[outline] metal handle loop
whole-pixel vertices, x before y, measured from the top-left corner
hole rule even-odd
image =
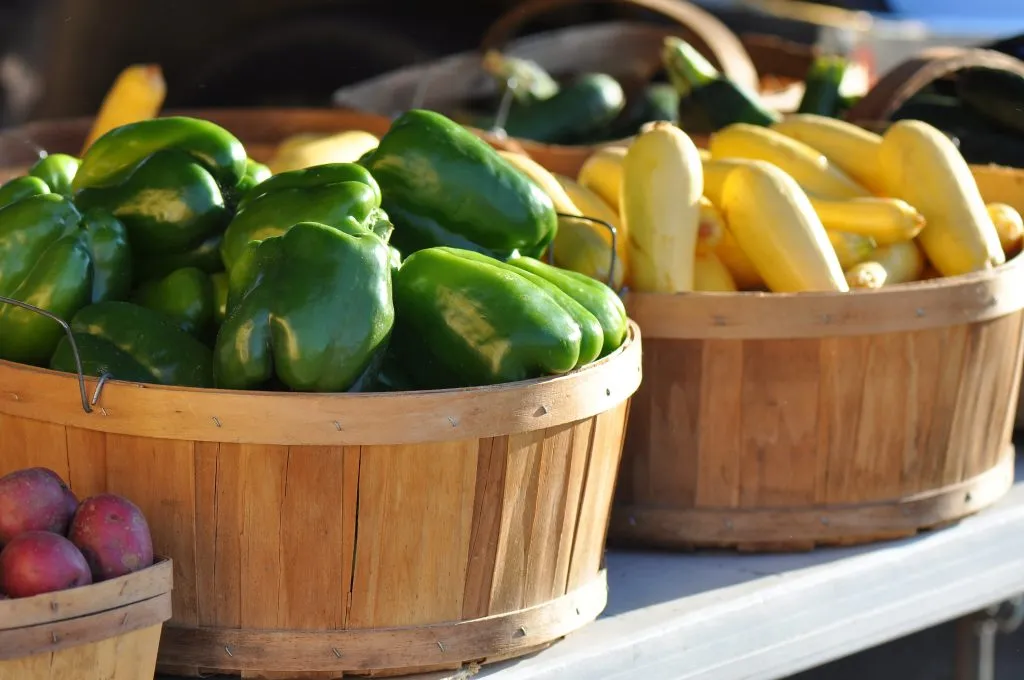
[[[93,412],[92,406],[98,402],[104,384],[114,376],[106,371],[100,375],[91,400],[88,397],[80,353],[72,331],[68,323],[54,314],[46,310],[12,298],[0,296],[0,303],[6,303],[41,315],[55,322],[60,325],[69,341],[73,355],[75,363],[82,407],[86,414]]]
[[[617,262],[617,229],[611,224],[600,219],[581,215],[574,215],[558,212],[557,216],[561,218],[582,220],[600,225],[610,232],[611,240],[611,244],[610,263],[607,283],[608,287],[617,293],[622,293],[614,287],[614,280],[615,266]],[[554,264],[554,242],[548,246],[548,260],[550,264]]]

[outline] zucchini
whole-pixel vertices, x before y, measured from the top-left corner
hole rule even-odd
[[[592,73],[582,75],[549,99],[528,105],[515,105],[511,107],[504,127],[506,133],[510,136],[551,144],[568,144],[577,143],[596,133],[616,118],[625,107],[625,94],[620,84],[608,74]],[[488,121],[481,121],[485,128],[494,127],[494,120],[492,116]]]
[[[1024,76],[1008,71],[983,67],[971,67],[958,72],[956,84],[957,94],[963,103],[975,112],[1004,128],[1017,134],[1024,134]]]
[[[762,104],[756,95],[728,79],[713,66],[693,47],[677,37],[670,36],[665,38],[662,51],[662,58],[670,80],[680,96],[680,122],[687,131],[693,133],[710,133],[734,123],[746,123],[754,125],[766,126],[779,121],[782,116]]]
[[[831,117],[837,116],[842,103],[840,95],[840,88],[848,67],[848,61],[842,57],[832,55],[818,56],[812,63],[805,78],[805,90],[797,111],[799,113],[814,114]]]

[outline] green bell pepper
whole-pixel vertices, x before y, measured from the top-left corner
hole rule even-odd
[[[546,292],[569,314],[580,328],[581,334],[580,351],[576,367],[585,365],[600,357],[605,340],[603,328],[593,313],[551,281],[531,271],[473,252],[444,247],[440,249],[464,258],[505,269],[523,277]]]
[[[129,253],[124,227],[115,219],[101,213],[87,213],[84,218],[71,201],[55,193],[27,197],[0,210],[0,294],[44,309],[63,319],[68,319],[87,304],[125,295],[130,284]],[[64,331],[52,320],[34,312],[11,305],[0,305],[0,358],[27,363],[38,364],[48,360]]]
[[[14,178],[0,186],[0,209],[20,200],[31,196],[40,195],[51,193],[48,185],[42,180],[36,177],[26,175]]]
[[[127,230],[134,255],[167,255],[184,253],[198,246],[205,240],[222,231],[230,218],[221,190],[210,173],[190,155],[178,149],[168,149],[155,152],[144,159],[115,186],[80,189],[75,196],[75,202],[81,209],[98,208],[107,210],[123,222]],[[89,157],[87,153],[83,168]]]
[[[224,265],[230,271],[250,241],[258,241],[282,234],[299,222],[314,222],[338,228],[354,219],[357,224],[373,227],[381,217],[379,187],[367,170],[355,164],[337,163],[277,174],[259,184],[242,198],[235,216],[227,228],[221,248]]]
[[[229,276],[224,272],[219,272],[211,275],[211,282],[213,287],[214,297],[214,319],[215,323],[218,328],[222,325],[227,315],[227,303],[229,287]]]
[[[224,191],[233,191],[242,181],[247,171],[247,155],[241,142],[225,129],[209,121],[186,117],[166,117],[145,120],[121,126],[106,133],[94,142],[86,152],[72,184],[76,194],[86,188],[116,187],[142,163],[157,152],[168,150],[176,150],[188,155],[211,175],[216,184]]]
[[[47,156],[36,162],[29,171],[27,175],[36,177],[44,181],[52,192],[68,197],[72,196],[72,183],[80,166],[80,160],[72,156],[65,154],[55,153]]]
[[[555,236],[557,217],[552,201],[542,190],[483,141],[461,126],[440,114],[422,110],[411,110],[399,116],[365,164],[379,184],[384,197],[382,206],[395,226],[393,244],[406,254],[434,246],[452,246],[502,258],[517,250],[527,255],[539,255]]]
[[[84,307],[69,322],[83,363],[83,373],[96,376],[106,373],[119,380],[193,387],[212,387],[212,354],[210,349],[180,328],[174,321],[158,312],[128,302],[108,301]],[[50,362],[50,367],[56,370],[75,373],[76,369],[71,345],[66,336],[59,341]]]
[[[550,282],[579,303],[595,317],[603,331],[603,347],[600,355],[605,356],[621,346],[627,334],[628,320],[627,313],[621,299],[613,290],[603,283],[583,274],[559,268],[530,257],[521,256],[509,259],[508,264],[526,272],[530,272]]]
[[[246,162],[246,172],[236,190],[237,195],[242,197],[256,186],[272,176],[270,169],[265,165],[257,162],[249,158]]]
[[[265,387],[276,379],[286,387],[299,391],[329,392],[350,390],[375,372],[375,365],[382,358],[395,317],[392,299],[389,253],[386,242],[351,217],[336,226],[301,222],[282,234],[248,244],[229,274],[230,282],[227,317],[218,334],[214,354],[215,381],[219,387],[249,389]],[[285,189],[270,196],[297,189]]]
[[[163,278],[146,282],[137,289],[132,298],[132,302],[144,307],[157,311],[176,321],[181,329],[193,336],[205,341],[213,330],[215,306],[214,286],[209,274],[197,268],[187,267],[172,272]]]
[[[179,269],[193,267],[210,274],[224,271],[224,266],[220,250],[223,239],[223,233],[214,233],[192,249],[181,253],[143,255],[134,257],[136,277],[136,282],[141,284],[152,280],[162,278]]]
[[[394,297],[397,321],[392,342],[404,368],[425,388],[459,387],[504,383],[571,371],[579,364],[582,333],[572,314],[542,287],[497,262],[491,263],[465,256],[456,249],[430,248],[408,255],[394,278]]]

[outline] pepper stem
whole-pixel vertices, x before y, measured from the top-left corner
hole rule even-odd
[[[720,77],[719,71],[693,47],[685,41],[675,36],[669,36],[664,39],[662,51],[662,59],[670,81],[681,97],[687,97],[695,90],[707,85]]]

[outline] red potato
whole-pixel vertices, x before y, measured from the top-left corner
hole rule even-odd
[[[4,545],[21,533],[28,531],[46,531],[63,535],[67,533],[74,511],[71,507],[69,496],[73,498],[73,494],[61,478],[54,471],[38,467],[16,471],[0,478],[0,546]]]
[[[8,543],[0,553],[0,589],[11,598],[21,598],[88,585],[93,582],[89,567],[82,553],[66,538],[54,533],[42,531],[30,531],[20,534]]]
[[[141,510],[129,500],[112,494],[103,494],[88,498],[81,502],[72,522],[68,537],[82,552],[91,568],[94,580],[100,581],[125,575],[151,566],[153,562],[153,551],[152,540],[148,524]]]

